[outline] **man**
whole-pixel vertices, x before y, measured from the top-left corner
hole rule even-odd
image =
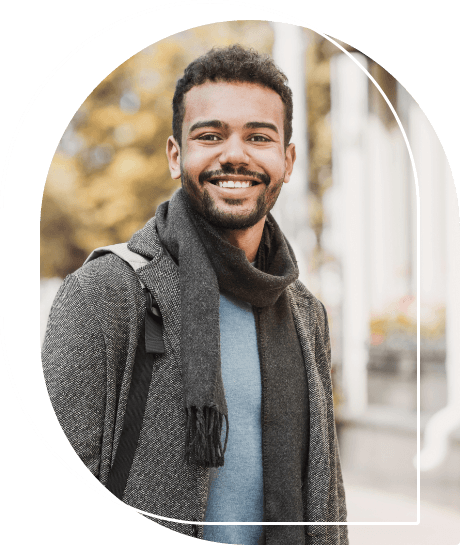
[[[173,102],[173,135],[167,141],[167,153],[172,179],[181,179],[182,188],[158,208],[155,217],[129,241],[128,249],[144,261],[136,271],[112,252],[92,260],[66,279],[52,308],[43,353],[45,376],[56,413],[73,447],[92,472],[125,502],[149,513],[191,522],[346,522],[346,512],[333,414],[328,327],[324,306],[297,280],[298,272],[294,253],[270,213],[284,183],[288,183],[295,163],[295,146],[290,141],[292,130],[292,95],[285,78],[270,58],[238,46],[213,50],[190,64],[177,84]],[[183,533],[222,543],[342,545],[348,543],[346,525],[252,525],[236,526],[168,523],[169,527]],[[162,320],[160,350],[146,348],[154,335],[146,331],[154,316],[145,308],[144,295],[152,295]],[[150,372],[138,371],[151,358]]]

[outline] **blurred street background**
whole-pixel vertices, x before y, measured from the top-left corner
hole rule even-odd
[[[460,236],[457,200],[446,158],[429,121],[405,89],[383,68],[348,44],[340,44],[369,72],[390,102],[353,60],[329,40],[309,30],[284,24],[258,21],[236,21],[198,27],[156,43],[133,56],[104,79],[75,113],[57,148],[45,186],[41,219],[41,278],[42,340],[50,305],[63,278],[79,267],[95,247],[126,241],[155,213],[157,205],[170,197],[179,184],[170,178],[165,152],[166,138],[171,134],[172,100],[175,84],[189,62],[212,47],[239,43],[272,55],[288,77],[294,96],[294,135],[298,158],[291,182],[284,187],[273,213],[296,251],[303,282],[327,307],[331,331],[336,414],[350,522],[415,522],[417,518],[417,378],[420,382],[421,466],[421,516],[434,523],[422,533],[412,527],[350,526],[351,544],[455,545],[460,539]],[[417,190],[420,198],[420,286],[417,292]],[[417,294],[420,298],[420,366],[417,370]],[[418,175],[418,191],[408,148],[394,111],[407,135]]]

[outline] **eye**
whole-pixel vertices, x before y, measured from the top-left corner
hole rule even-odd
[[[213,141],[219,141],[220,139],[221,138],[217,135],[212,133],[208,133],[201,135],[197,138],[198,140]]]
[[[268,142],[271,140],[267,137],[262,135],[252,135],[249,139],[250,141],[257,142]]]

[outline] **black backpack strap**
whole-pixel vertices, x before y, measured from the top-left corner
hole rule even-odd
[[[121,434],[106,486],[111,492],[121,500],[122,499],[139,440],[154,364],[155,355],[165,353],[165,348],[163,338],[163,324],[158,305],[149,291],[138,277],[144,293],[146,309],[145,313],[144,326],[141,330],[136,351],[131,380]],[[146,258],[128,250],[126,243],[96,249],[84,263],[108,253],[113,253],[117,255],[130,265],[135,271],[149,262]]]
[[[113,494],[122,499],[138,443],[143,421],[149,388],[153,371],[155,354],[165,352],[162,336],[162,329],[161,318],[152,313],[151,304],[152,296],[145,288],[146,306],[145,327],[141,331],[136,352],[124,419],[121,433],[113,464],[111,468],[106,486]]]

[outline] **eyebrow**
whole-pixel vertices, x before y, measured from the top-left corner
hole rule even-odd
[[[190,128],[189,133],[201,128],[211,127],[214,128],[223,128],[225,129],[229,127],[229,125],[219,120],[215,119],[216,120],[209,120],[199,121],[193,124]],[[272,130],[277,133],[279,133],[278,129],[274,124],[267,122],[262,122],[252,121],[254,122],[249,122],[244,125],[244,128],[248,129],[252,129],[267,128]]]
[[[218,128],[228,128],[228,125],[219,120],[203,120],[205,121],[200,121],[193,124],[190,128],[189,133],[190,133],[198,129],[207,127]]]
[[[279,132],[277,128],[274,124],[266,122],[258,122],[254,121],[256,122],[249,122],[245,124],[244,128],[250,129],[267,128],[272,130],[277,133]]]

